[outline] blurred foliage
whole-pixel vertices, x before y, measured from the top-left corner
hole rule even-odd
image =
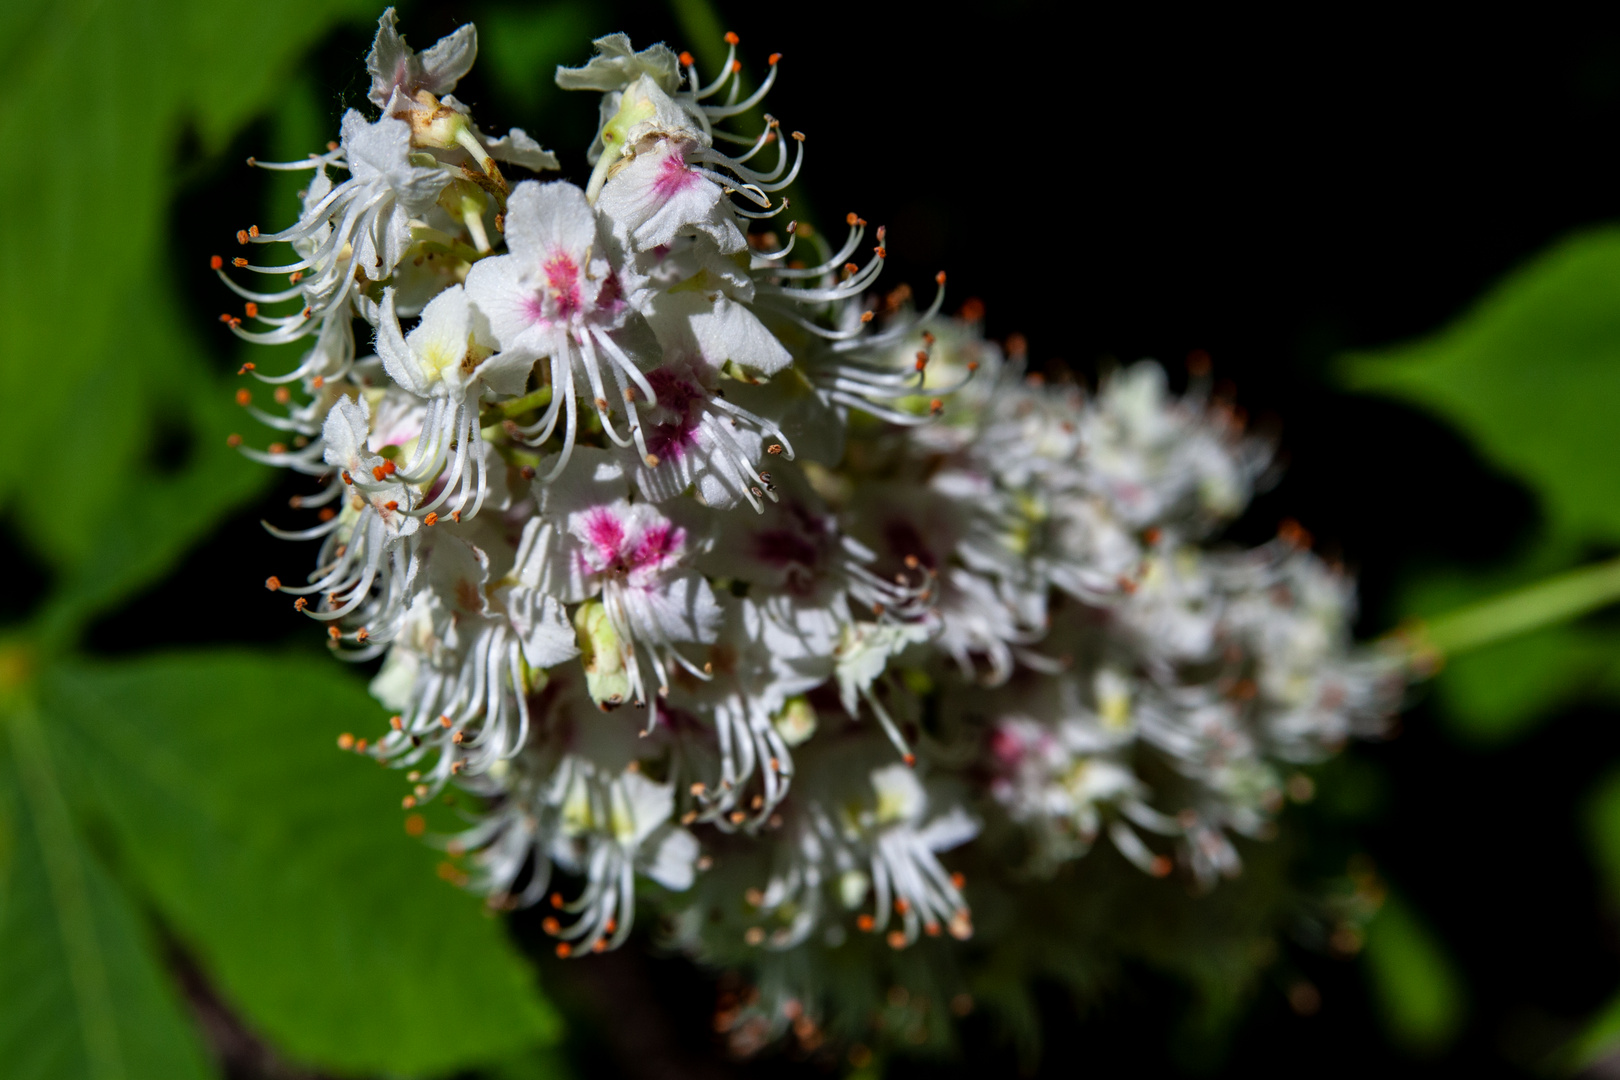
[[[1613,416],[1620,393],[1620,228],[1608,227],[1570,237],[1512,274],[1453,324],[1425,341],[1347,358],[1342,374],[1348,386],[1406,401],[1448,421],[1467,437],[1484,460],[1524,485],[1537,498],[1541,514],[1538,532],[1505,564],[1480,569],[1430,568],[1408,581],[1401,603],[1405,616],[1424,619],[1539,581],[1620,547],[1620,433]],[[1461,742],[1487,746],[1507,745],[1564,705],[1593,700],[1620,701],[1620,633],[1599,618],[1562,621],[1450,657],[1431,685],[1441,715]],[[1395,1037],[1417,1051],[1434,1049],[1456,1030],[1462,1007],[1461,988],[1413,906],[1394,900],[1368,929],[1367,970]],[[1620,907],[1620,776],[1614,777],[1594,799],[1588,830],[1613,900]],[[1588,1063],[1620,1048],[1620,997],[1616,999],[1572,1048],[1573,1063]],[[1594,607],[1615,596],[1592,596]]]
[[[226,514],[259,496],[271,474],[225,449],[225,435],[240,424],[225,359],[211,353],[181,300],[172,230],[183,178],[216,159],[246,123],[274,110],[268,153],[295,158],[329,139],[333,120],[294,65],[339,22],[375,19],[377,4],[294,2],[246,7],[179,0],[120,4],[23,2],[0,6],[0,48],[14,96],[0,127],[17,151],[0,166],[0,245],[28,255],[0,262],[0,399],[13,405],[0,435],[0,512],[51,571],[56,588],[25,624],[0,631],[0,1059],[8,1076],[110,1080],[200,1080],[218,1071],[199,1038],[176,974],[195,969],[254,1035],[299,1064],[343,1073],[438,1074],[490,1062],[527,1077],[556,1074],[557,1021],[501,925],[473,898],[434,876],[435,854],[400,828],[398,779],[334,747],[338,732],[380,729],[384,717],[357,681],[322,657],[199,651],[96,664],[72,652],[86,623],[163,575]],[[267,185],[284,210],[298,177],[276,176]]]

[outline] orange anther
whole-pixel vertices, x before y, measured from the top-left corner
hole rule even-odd
[[[724,39],[727,44],[733,46],[739,44],[740,39],[736,33],[729,31],[724,34]]]
[[[253,238],[257,238],[260,234],[258,227],[255,225],[250,225],[248,231],[248,235]]]
[[[775,66],[781,58],[781,53],[772,53],[768,58],[768,66]]]
[[[386,475],[393,475],[397,470],[397,464],[392,460],[386,460],[383,466],[384,471]]]
[[[908,752],[903,757],[904,763],[909,767],[914,767],[916,761],[915,754]]]
[[[943,411],[943,403],[941,399],[935,398],[930,401],[930,413],[936,415]]]
[[[875,254],[878,259],[886,259],[886,248],[882,246],[875,247]]]
[[[289,284],[297,284],[303,277],[302,271],[296,271],[289,274]]]
[[[679,63],[683,66],[691,67],[694,63],[694,58],[689,51],[684,51],[679,54]]]
[[[862,313],[860,321],[863,323],[869,323],[875,316],[875,312],[869,310]]]
[[[939,271],[935,277],[936,283],[941,286],[945,284],[946,278],[946,273],[943,271]]]
[[[340,749],[346,751],[351,750],[355,743],[354,736],[350,733],[345,732],[340,735],[337,740],[337,744]]]
[[[417,801],[415,797],[411,795],[406,795],[402,800],[402,806],[406,809],[412,808],[416,805]]]
[[[352,477],[346,469],[341,472],[341,478],[346,485],[352,485],[353,481]]]
[[[916,353],[915,364],[915,370],[920,371],[924,370],[929,359],[927,351],[920,351]]]
[[[273,391],[273,396],[277,403],[284,405],[290,401],[291,397],[291,392],[286,386],[279,386]]]
[[[853,263],[846,263],[844,267],[846,274],[852,275],[858,272],[859,268],[857,264]]]
[[[440,726],[447,729],[452,726],[452,720],[446,715],[441,714],[439,720]]]
[[[567,958],[572,954],[573,948],[569,943],[564,942],[558,944],[555,949],[555,954],[560,958]]]
[[[324,387],[325,381],[323,376],[315,376],[312,381],[312,388],[319,389]]]
[[[371,471],[375,481],[381,482],[384,479],[386,472],[383,466],[379,465],[372,468]]]
[[[925,933],[931,937],[938,937],[941,932],[941,927],[936,921],[930,921],[925,924],[924,929]]]
[[[220,270],[223,265],[223,260],[221,256],[215,255],[210,257],[210,268],[214,270]]]
[[[561,926],[560,921],[554,916],[547,916],[542,921],[542,927],[543,931],[550,935],[554,936],[560,932]]]
[[[238,375],[241,375],[256,369],[256,364],[250,361],[245,363],[239,368]]]
[[[239,244],[245,244],[248,242],[249,236],[246,230],[238,230],[236,234],[236,239]]]
[[[231,260],[234,267],[241,268],[248,266],[249,264],[247,259],[242,257],[235,257]]]
[[[740,72],[742,68],[741,60],[733,60],[730,71],[734,74]]]
[[[887,943],[892,949],[897,950],[904,948],[906,944],[906,937],[903,931],[897,929],[889,932],[886,938]]]
[[[270,591],[279,591],[281,587],[281,583],[278,577],[272,575],[266,579],[265,586]]]
[[[399,505],[397,500],[389,500],[384,505],[384,509],[390,512],[397,511]]]
[[[424,525],[431,527],[435,525],[438,520],[438,516],[436,512],[430,512],[423,519]]]
[[[1171,872],[1173,865],[1171,859],[1163,855],[1155,855],[1151,861],[1149,872],[1153,877],[1165,877]]]
[[[459,524],[461,520],[462,510],[459,509],[452,512],[451,516],[454,521]]]
[[[855,226],[859,219],[858,215],[853,212],[851,212],[846,215],[846,224],[852,227]]]
[[[329,141],[326,145],[328,151],[334,151],[338,149],[339,143],[335,141]]]
[[[320,521],[325,522],[332,520],[336,515],[336,510],[331,507],[324,507],[319,511],[318,516]]]
[[[864,932],[871,932],[875,924],[874,916],[868,914],[863,914],[857,917],[856,922],[858,929]]]
[[[246,388],[241,388],[236,391],[235,396],[236,403],[240,406],[247,406],[251,401],[252,396],[250,391]]]
[[[609,934],[615,933],[617,928],[617,920],[611,917],[604,925],[604,931]]]
[[[356,641],[360,643],[366,642],[369,638],[369,629],[362,627],[356,631]]]
[[[336,625],[330,625],[328,629],[329,638],[334,642],[341,640],[341,630]]]
[[[404,829],[408,836],[421,837],[425,833],[427,825],[425,818],[419,813],[413,813],[404,820]]]
[[[968,362],[967,367],[970,372],[976,372],[979,367],[979,363],[977,360]]]
[[[549,902],[554,909],[561,909],[564,905],[564,898],[560,892],[552,892],[549,897]]]
[[[772,443],[767,448],[767,453],[773,456],[778,455],[784,452],[781,444]]]
[[[295,601],[294,605],[295,611],[302,612],[305,610],[308,604],[307,598],[303,597],[298,597]]]
[[[238,434],[233,433],[228,436],[226,442],[228,447],[233,449],[239,447],[242,442],[242,437]]]
[[[363,753],[366,749],[368,741],[365,737],[357,740],[355,747],[356,752],[360,752]]]
[[[896,898],[894,902],[894,908],[897,914],[903,915],[907,913],[910,908],[909,902],[903,898]]]
[[[390,725],[392,729],[398,731],[403,729],[403,718],[399,715],[395,715],[390,718]]]
[[[255,318],[258,314],[258,307],[256,303],[250,301],[244,305],[245,313],[248,318]]]

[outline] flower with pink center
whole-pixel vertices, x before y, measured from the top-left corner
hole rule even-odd
[[[565,417],[564,443],[548,481],[567,466],[578,430],[578,398],[582,397],[595,408],[606,434],[621,447],[631,443],[612,426],[610,401],[630,402],[638,392],[650,401],[657,397],[640,368],[619,339],[637,306],[638,296],[625,288],[621,270],[610,262],[592,210],[580,189],[570,184],[525,182],[517,185],[509,198],[504,230],[510,253],[478,262],[467,275],[466,294],[486,316],[500,353],[533,360],[548,359],[552,399],[541,420],[521,433],[537,444],[551,437],[559,419]],[[628,409],[631,429],[639,424],[634,409]]]
[[[667,691],[671,663],[704,680],[709,675],[679,653],[677,644],[706,644],[716,640],[722,616],[706,579],[687,564],[693,546],[688,531],[645,502],[630,502],[630,485],[619,462],[605,451],[581,447],[541,497],[541,514],[527,526],[517,560],[517,577],[527,585],[574,604],[600,598],[626,673],[631,698],[641,705],[648,701],[641,657],[648,657],[660,691]]]

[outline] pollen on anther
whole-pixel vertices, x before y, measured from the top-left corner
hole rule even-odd
[[[729,45],[734,46],[740,43],[740,38],[735,32],[727,31],[724,35],[724,41]]]
[[[234,257],[232,261],[234,267],[241,268],[248,266],[249,264],[247,259],[242,257]]]
[[[258,314],[258,305],[251,301],[244,304],[245,313],[248,318],[255,318]]]
[[[220,270],[223,265],[223,260],[221,256],[215,255],[210,257],[210,268],[214,270]]]
[[[390,718],[390,727],[396,731],[402,730],[403,726],[403,718],[399,715],[395,715]]]
[[[249,237],[247,230],[238,230],[236,234],[236,239],[239,244],[247,244]]]
[[[423,519],[424,525],[431,527],[437,524],[439,518],[437,512],[430,512]]]
[[[235,396],[236,403],[240,406],[246,406],[251,403],[252,396],[250,391],[244,387],[236,391]]]
[[[340,735],[337,740],[337,745],[341,750],[348,751],[354,747],[355,741],[354,736],[350,733],[345,732]]]
[[[273,592],[281,589],[281,583],[278,577],[272,575],[266,579],[265,585],[268,590]]]
[[[929,358],[927,351],[918,351],[915,358],[915,368],[918,372],[924,370]]]
[[[384,505],[384,509],[390,512],[397,511],[399,505],[397,500],[389,500]]]
[[[942,270],[937,273],[935,277],[936,282],[939,286],[945,284],[946,278],[946,273]]]
[[[644,460],[649,467],[657,467],[660,462],[660,458],[655,454],[649,452],[645,455]]]
[[[742,68],[741,60],[733,60],[731,67],[731,72],[735,74],[740,72]]]
[[[299,597],[295,600],[294,605],[295,611],[302,612],[305,610],[308,604],[307,598],[303,597]]]
[[[340,640],[342,635],[339,627],[334,625],[328,627],[328,635],[333,642],[336,642]]]
[[[684,51],[679,54],[679,63],[683,66],[690,67],[695,63],[693,55],[688,51]]]
[[[780,61],[782,54],[778,53],[773,53],[768,58],[767,62],[769,66],[775,66]]]
[[[227,437],[226,443],[228,447],[233,449],[239,447],[242,442],[242,437],[238,434],[233,433]]]
[[[446,715],[441,714],[439,720],[440,726],[447,729],[452,726],[452,720]]]
[[[250,225],[247,231],[250,238],[256,238],[260,235],[260,231],[256,225]]]

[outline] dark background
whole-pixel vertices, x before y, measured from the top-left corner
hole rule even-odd
[[[1344,351],[1392,344],[1439,329],[1508,269],[1570,230],[1615,217],[1620,205],[1611,149],[1620,116],[1620,26],[1544,16],[1424,23],[1407,16],[1317,13],[1317,18],[1192,16],[1157,8],[1130,19],[1006,1],[964,15],[870,4],[770,5],[719,3],[755,74],[770,51],[784,54],[770,111],[808,136],[805,194],[825,227],[850,210],[889,226],[890,286],[948,269],[952,301],[983,299],[989,335],[1026,334],[1034,365],[1058,360],[1086,378],[1112,359],[1160,358],[1177,379],[1188,351],[1205,349],[1252,417],[1278,432],[1289,470],[1234,531],[1251,542],[1292,516],[1361,573],[1365,637],[1391,627],[1395,582],[1436,562],[1483,564],[1509,553],[1533,531],[1537,507],[1524,489],[1489,471],[1449,429],[1406,408],[1334,391],[1331,361]],[[1620,750],[1618,718],[1595,710],[1559,716],[1505,754],[1470,750],[1449,741],[1419,696],[1395,741],[1353,751],[1381,771],[1383,806],[1352,837],[1430,921],[1464,974],[1471,1006],[1468,1029],[1441,1061],[1410,1059],[1385,1041],[1355,963],[1297,951],[1290,958],[1322,991],[1317,1015],[1296,1017],[1279,987],[1264,988],[1222,1059],[1206,1054],[1202,1071],[1228,1075],[1418,1073],[1467,1068],[1475,1076],[1533,1074],[1620,983],[1620,948],[1578,833],[1580,801]],[[545,972],[586,1032],[577,1050],[582,1075],[724,1075],[734,1070],[709,1039],[713,989],[682,962],[625,955]],[[177,643],[314,641],[308,626],[261,590],[264,575],[300,566],[303,555],[265,538],[256,522],[297,487],[284,485],[272,502],[232,521],[176,577],[95,628],[91,645],[106,653]],[[1185,993],[1138,971],[1100,1008],[1078,1017],[1059,992],[1046,993],[1046,1076],[1189,1068],[1176,1046]],[[236,228],[249,185],[239,161],[266,137],[259,127],[223,160],[197,167],[172,233],[176,261],[205,321],[223,298],[201,266]],[[582,182],[595,105],[584,95],[516,99],[480,67],[458,90],[489,130],[519,123],[563,154],[566,175]],[[363,99],[367,26],[331,38],[312,66],[333,115]],[[589,34],[624,28],[637,42],[696,48],[664,6],[604,3],[578,9]],[[497,4],[402,4],[402,24],[418,49],[470,18],[488,35]],[[203,629],[154,600],[202,579],[222,582],[236,621]],[[1012,1071],[1012,1058],[970,1023],[968,1075]],[[764,1076],[781,1064],[770,1060],[743,1069]]]

